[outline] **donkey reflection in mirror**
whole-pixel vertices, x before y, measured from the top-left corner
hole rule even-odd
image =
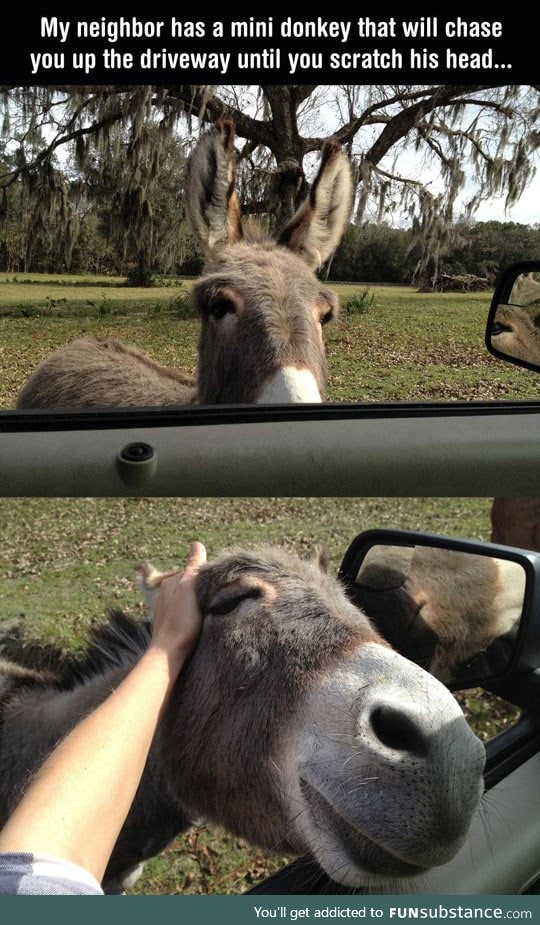
[[[521,618],[525,594],[525,571],[519,563],[503,559],[436,547],[375,545],[369,550],[362,563],[351,592],[351,599],[366,612],[384,638],[401,653],[428,670],[441,680],[450,681],[458,668],[484,651],[498,639],[505,640],[513,646]]]
[[[392,650],[345,595],[340,584],[322,571],[320,565],[270,547],[226,552],[201,570],[196,590],[205,619],[199,643],[178,679],[156,736],[138,792],[111,859],[105,880],[125,882],[127,875],[199,818],[221,825],[230,832],[264,848],[297,855],[312,853],[329,876],[347,886],[392,884],[450,860],[462,845],[482,792],[483,746],[470,730],[456,701],[440,682]],[[89,655],[52,678],[21,674],[17,667],[4,664],[1,673],[0,809],[3,820],[15,804],[25,780],[62,736],[120,682],[148,645],[150,626],[117,614],[98,632]],[[144,581],[153,594],[162,576],[147,570]]]
[[[521,274],[515,282],[507,304],[499,303],[491,329],[491,345],[510,357],[540,366],[540,283],[530,274]]]
[[[189,162],[186,183],[186,206],[192,229],[207,257],[201,278],[193,289],[193,298],[201,319],[197,381],[159,365],[136,349],[105,337],[85,337],[72,342],[44,360],[20,392],[18,408],[64,408],[166,406],[227,403],[321,402],[327,382],[327,368],[321,328],[337,313],[338,301],[334,293],[321,285],[314,272],[333,253],[348,223],[353,198],[352,167],[337,141],[329,138],[323,146],[320,167],[308,197],[276,240],[249,238],[244,232],[235,186],[234,130],[231,122],[221,121],[202,135]]]

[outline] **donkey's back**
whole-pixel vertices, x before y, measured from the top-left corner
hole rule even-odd
[[[160,365],[138,350],[117,340],[104,337],[82,337],[64,346],[42,362],[20,392],[16,407],[28,409],[48,407],[103,408],[111,406],[111,395],[114,395],[114,405],[118,407],[173,406],[191,404],[195,398],[195,381],[184,375]]]

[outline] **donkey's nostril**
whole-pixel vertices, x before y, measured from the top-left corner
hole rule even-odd
[[[419,727],[416,721],[404,712],[394,706],[386,705],[379,705],[372,710],[370,720],[373,731],[381,743],[386,747],[395,751],[407,752],[417,756],[425,756],[428,752],[428,745],[427,738]]]

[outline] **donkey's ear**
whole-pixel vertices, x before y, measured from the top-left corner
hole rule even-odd
[[[234,147],[235,126],[231,120],[220,120],[200,137],[189,160],[186,176],[186,208],[193,232],[205,252],[219,244],[233,243],[243,237],[240,208],[235,188],[236,168],[236,157]]]
[[[323,144],[320,167],[308,197],[284,229],[278,242],[299,255],[312,269],[316,269],[324,263],[336,249],[342,236],[348,225],[353,199],[353,181],[351,164],[336,138],[330,138]]]
[[[164,579],[178,573],[180,569],[162,572],[154,568],[153,564],[145,563],[136,568],[134,578],[135,587],[142,595],[145,608],[147,612],[147,619],[152,621],[154,607],[158,596],[161,583]]]

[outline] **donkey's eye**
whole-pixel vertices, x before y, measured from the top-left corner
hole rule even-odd
[[[250,599],[258,599],[262,596],[262,592],[260,588],[251,588],[235,595],[219,600],[209,606],[209,613],[216,616],[221,616],[229,614],[235,609],[244,601]]]
[[[321,325],[324,325],[330,322],[334,317],[334,309],[330,309],[327,311],[321,316],[320,321]]]
[[[236,306],[231,300],[223,297],[213,299],[209,306],[209,314],[218,321],[228,314],[236,314]]]
[[[498,321],[493,323],[491,331],[492,336],[496,336],[505,333],[513,333],[513,327]]]

